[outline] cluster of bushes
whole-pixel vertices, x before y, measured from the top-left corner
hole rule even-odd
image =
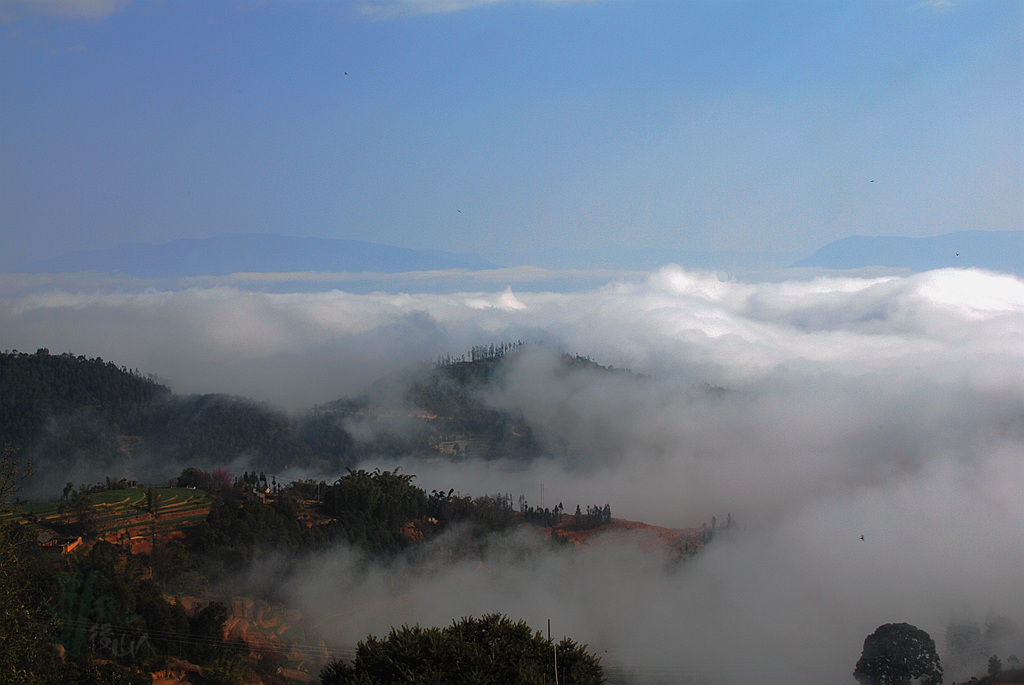
[[[457,685],[506,685],[510,683],[529,685],[557,682],[575,685],[598,685],[604,682],[600,659],[567,637],[555,644],[533,630],[523,621],[515,622],[503,615],[491,614],[478,618],[464,618],[445,628],[409,626],[394,629],[383,639],[371,635],[359,644],[352,664],[336,661],[328,664],[320,675],[322,685],[388,685],[394,683],[429,683]]]

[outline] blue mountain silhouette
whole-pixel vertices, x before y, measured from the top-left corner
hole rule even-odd
[[[972,230],[927,237],[852,236],[829,243],[808,257],[792,265],[799,267],[818,267],[834,269],[850,269],[866,267],[893,267],[921,271],[950,267],[977,268],[1010,273],[1024,277],[1024,231],[987,231]]]

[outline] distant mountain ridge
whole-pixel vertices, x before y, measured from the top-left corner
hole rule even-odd
[[[240,272],[378,272],[391,273],[455,269],[478,270],[498,267],[478,255],[431,250],[417,250],[355,240],[288,236],[248,233],[223,233],[207,239],[182,239],[159,244],[128,244],[111,248],[70,252],[29,264],[26,273],[57,273],[91,271],[125,274],[142,278],[223,275]]]
[[[223,233],[206,239],[181,239],[159,244],[132,243],[104,249],[72,251],[6,271],[14,273],[66,273],[85,272],[120,273],[139,278],[168,278],[202,276],[222,276],[234,273],[295,273],[310,272],[364,274],[394,274],[406,272],[458,270],[469,272],[503,267],[475,254],[405,248],[355,240],[244,233]],[[1024,277],[1024,231],[992,231],[970,230],[929,237],[877,236],[849,236],[828,244],[790,266],[835,269],[855,269],[873,267],[906,269],[917,272],[941,268],[979,268]],[[760,263],[753,253],[718,253],[675,255],[654,251],[635,250],[621,253],[611,249],[562,250],[560,260],[547,253],[520,261],[557,268],[601,266],[607,268],[655,268],[672,259],[689,267],[707,268],[744,267]],[[759,258],[779,268],[790,261],[783,254]],[[617,253],[619,262],[608,256]]]
[[[852,236],[829,243],[809,256],[792,265],[796,267],[817,267],[835,269],[851,269],[867,267],[886,267],[905,268],[916,272],[942,268],[976,268],[1009,273],[1024,277],[1024,231],[990,231],[970,230],[930,237]]]
[[[292,415],[254,400],[221,394],[179,395],[149,377],[100,358],[91,359],[68,352],[52,355],[45,347],[34,352],[0,351],[0,446],[10,444],[32,462],[35,473],[25,486],[30,496],[67,481],[90,482],[111,474],[160,483],[188,466],[207,469],[244,459],[249,466],[277,474],[290,466],[337,472],[372,457],[386,455],[428,459],[508,459],[527,463],[546,454],[573,460],[589,456],[572,446],[566,436],[536,429],[517,407],[495,408],[488,403],[487,394],[501,389],[510,366],[528,348],[522,342],[473,346],[467,355],[442,359],[381,380],[361,395],[347,397]],[[596,389],[604,380],[643,381],[643,377],[629,371],[603,366],[586,357],[535,347],[529,352],[554,355],[551,366],[556,374],[588,373],[585,387]],[[403,397],[402,409],[397,411],[387,397]]]

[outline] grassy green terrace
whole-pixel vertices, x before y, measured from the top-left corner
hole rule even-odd
[[[202,522],[206,518],[213,500],[209,494],[201,490],[171,487],[152,488],[154,501],[153,513],[149,509],[146,488],[133,488],[91,493],[87,496],[92,503],[91,514],[99,537],[115,535],[123,531],[144,528],[147,533],[172,533]],[[0,521],[17,523],[43,529],[52,528],[61,524],[75,522],[77,518],[76,502],[72,500],[63,501],[37,502],[20,504],[0,515]]]

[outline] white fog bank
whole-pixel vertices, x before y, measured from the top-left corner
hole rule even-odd
[[[555,629],[597,649],[613,672],[629,674],[639,682],[747,682],[848,683],[865,637],[883,622],[910,622],[930,632],[942,652],[949,618],[968,610],[981,621],[990,611],[1024,622],[1024,280],[983,271],[943,270],[907,276],[828,276],[746,283],[668,267],[657,272],[569,292],[487,290],[438,293],[255,292],[232,286],[157,289],[102,284],[10,289],[0,299],[0,347],[95,355],[160,376],[177,392],[230,392],[298,408],[357,392],[379,377],[447,353],[458,354],[475,344],[517,340],[541,341],[641,375],[554,374],[552,356],[539,350],[522,356],[487,402],[522,415],[542,439],[569,446],[572,459],[548,458],[531,463],[397,461],[369,465],[416,474],[416,485],[475,494],[510,492],[542,506],[610,503],[614,516],[666,526],[693,526],[731,514],[741,524],[686,563],[677,566],[628,545],[555,552],[523,533],[490,548],[488,561],[423,567],[409,561],[366,569],[352,551],[339,549],[312,562],[289,593],[343,645],[400,623],[445,624],[462,615],[501,611],[541,629],[549,617]],[[983,673],[958,672],[947,666],[947,681]]]

